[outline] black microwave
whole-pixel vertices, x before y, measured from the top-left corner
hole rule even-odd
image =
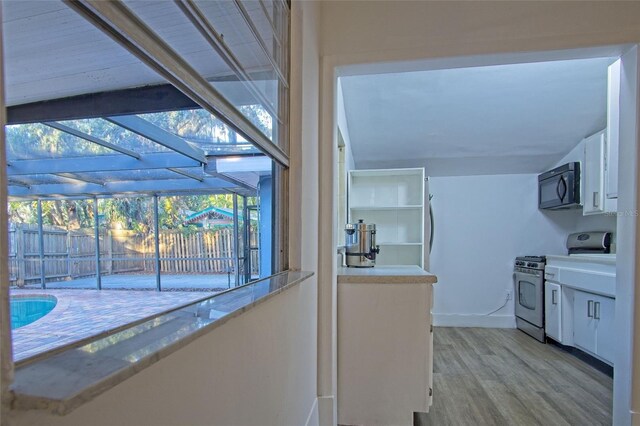
[[[538,191],[539,209],[564,209],[580,207],[580,162],[571,162],[539,175],[538,178]]]

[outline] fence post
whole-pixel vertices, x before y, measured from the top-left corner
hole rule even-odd
[[[108,229],[105,234],[105,235],[107,254],[109,261],[107,265],[107,272],[109,275],[113,274],[113,235],[112,231]]]
[[[96,195],[93,199],[94,221],[94,228],[95,250],[96,278],[96,285],[98,290],[102,289],[100,257],[99,224],[99,213],[98,200]]]
[[[17,271],[16,284],[19,287],[24,287],[25,283],[26,269],[24,251],[25,251],[24,232],[24,228],[22,224],[18,225],[16,223],[15,227],[16,257],[18,269]]]
[[[160,235],[159,228],[158,196],[157,194],[153,194],[153,210],[154,232],[154,238],[156,277],[156,287],[157,291],[161,291],[161,274],[160,251],[160,244],[159,239]]]
[[[239,258],[239,235],[238,204],[238,196],[236,192],[233,195],[233,252],[235,275],[235,286],[238,286],[240,283]]]
[[[46,278],[44,250],[44,235],[43,226],[42,207],[42,203],[39,198],[37,201],[38,228],[39,253],[40,273],[41,288],[44,289],[46,288]]]
[[[72,244],[71,231],[67,229],[66,236],[66,244],[67,260],[66,265],[67,263],[67,280],[71,280],[72,278],[71,254],[72,250]]]

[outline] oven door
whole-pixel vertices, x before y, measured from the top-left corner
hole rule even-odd
[[[515,292],[516,296],[515,311],[516,316],[538,327],[543,327],[544,309],[544,286],[543,288],[544,279],[542,271],[530,271],[525,272],[516,270],[515,275]]]

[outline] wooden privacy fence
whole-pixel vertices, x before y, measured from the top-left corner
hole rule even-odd
[[[93,229],[82,229],[70,231],[50,226],[43,226],[43,258],[40,257],[40,240],[37,224],[11,224],[9,226],[9,267],[10,283],[18,286],[40,281],[42,266],[44,264],[45,281],[66,280],[95,275],[96,271],[96,259],[95,236]],[[162,230],[159,235],[160,269],[162,273],[183,274],[201,274],[226,273],[234,271],[234,246],[232,229],[190,231],[188,232]],[[153,233],[143,234],[128,230],[100,230],[99,237],[101,275],[132,273],[150,274],[155,273],[155,246]],[[251,250],[251,275],[258,275],[259,255],[257,250]],[[257,246],[257,233],[251,232],[251,247]],[[239,245],[241,258],[243,251],[242,232],[240,235]]]

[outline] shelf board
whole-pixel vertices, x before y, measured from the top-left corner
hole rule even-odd
[[[353,206],[349,208],[352,210],[401,210],[416,209],[420,209],[424,206],[419,204],[418,205],[414,205],[392,206]]]
[[[350,173],[352,177],[370,177],[393,176],[416,176],[422,178],[424,172],[424,168],[404,168],[400,169],[378,169],[356,170],[351,170]]]

